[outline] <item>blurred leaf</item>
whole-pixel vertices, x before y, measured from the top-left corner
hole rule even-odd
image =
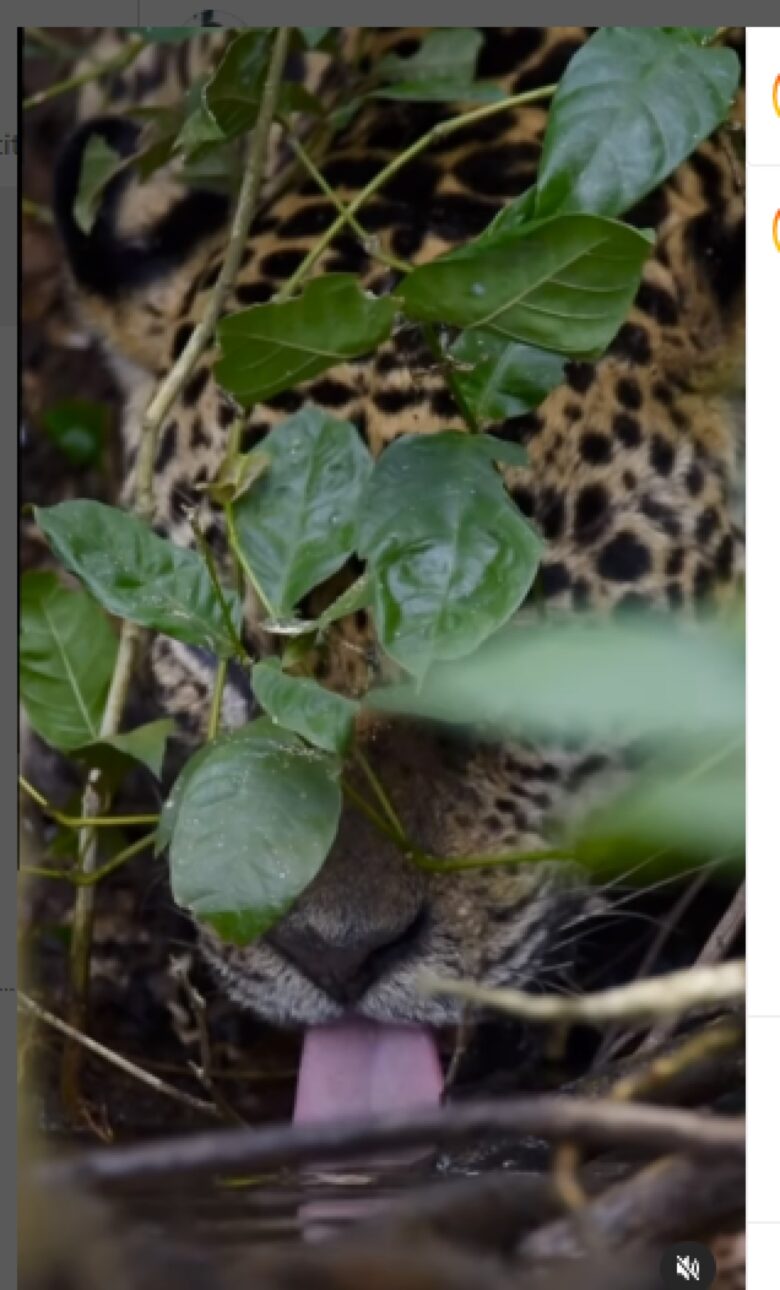
[[[233,515],[238,549],[278,616],[289,613],[301,597],[341,567],[354,549],[356,538],[356,516],[364,486],[372,466],[371,455],[352,424],[339,421],[310,406],[280,424],[263,441],[262,450],[272,461],[269,469],[234,506]]]
[[[497,422],[526,413],[537,406],[563,381],[565,360],[563,356],[522,344],[509,342],[490,332],[477,329],[462,332],[448,353],[457,365],[452,372],[452,380],[478,423]]]
[[[319,629],[323,629],[342,618],[350,615],[361,609],[368,609],[373,603],[374,595],[369,574],[364,574],[354,582],[339,596],[328,607],[317,619],[317,625]]]
[[[392,54],[382,59],[377,66],[377,74],[387,82],[395,81],[427,83],[434,82],[457,82],[465,85],[473,81],[480,50],[484,42],[481,33],[471,28],[437,28],[423,39],[419,48],[412,56],[402,57]]]
[[[325,114],[325,108],[322,102],[304,86],[293,82],[282,82],[277,100],[277,113],[284,117],[297,112],[301,112],[320,117]]]
[[[42,423],[49,437],[70,461],[76,466],[91,466],[100,462],[108,426],[108,409],[106,405],[81,399],[62,400],[43,414]]]
[[[396,439],[381,455],[367,486],[359,520],[359,555],[367,560],[374,589],[374,615],[380,640],[389,654],[417,677],[423,677],[435,659],[455,659],[469,653],[505,622],[521,603],[533,582],[543,544],[508,497],[491,459],[495,451],[492,441],[451,431]]]
[[[99,202],[106,187],[114,176],[127,164],[126,159],[108,145],[101,135],[95,133],[90,137],[83,153],[78,190],[73,205],[73,216],[76,223],[85,235],[90,235],[97,217]]]
[[[204,561],[199,555],[159,537],[135,516],[95,501],[76,500],[45,508],[35,508],[35,518],[57,557],[82,580],[94,596],[109,612],[194,645],[199,645],[225,658],[235,651]],[[235,628],[240,623],[241,607],[234,591],[223,591]]]
[[[569,63],[552,101],[537,178],[536,218],[569,211],[588,211],[604,215],[621,214],[664,180],[725,119],[739,82],[739,61],[734,51],[722,48],[702,48],[663,29],[651,27],[603,27],[585,43]]]
[[[621,223],[590,215],[562,215],[473,243],[414,269],[397,288],[408,314],[416,319],[484,330],[504,340],[514,340],[572,356],[594,357],[601,353],[618,330],[638,288],[642,267],[652,248],[652,239]]]
[[[689,40],[700,45],[704,45],[708,43],[718,30],[716,26],[710,27],[664,27],[659,30],[684,40]]]
[[[744,727],[744,657],[738,633],[718,622],[686,626],[658,615],[634,616],[612,621],[587,620],[537,627],[531,624],[514,624],[465,661],[433,668],[422,687],[400,686],[373,693],[370,705],[445,721],[485,724],[500,734],[587,737],[612,741],[639,738],[675,743],[725,743],[741,738]]]
[[[21,578],[19,668],[20,698],[31,725],[46,742],[63,751],[69,751],[97,737],[115,663],[118,644],[117,638],[102,610],[85,591],[68,589],[60,583],[54,574],[46,572],[27,572]]]
[[[339,762],[304,745],[296,738],[263,719],[248,724],[232,738],[208,745],[183,784],[173,824],[169,865],[175,901],[212,926],[224,940],[246,945],[265,933],[287,910],[316,875],[330,850],[339,822],[341,800],[338,782]]]
[[[422,82],[422,80],[396,83],[371,92],[370,97],[389,100],[423,102],[477,103],[499,101],[507,96],[499,86],[484,82],[474,82],[468,83],[441,81]]]
[[[298,27],[297,30],[301,35],[306,48],[313,49],[318,47],[331,30],[331,27]]]
[[[167,740],[175,729],[175,721],[170,718],[163,718],[138,727],[131,731],[111,736],[86,745],[78,749],[78,755],[87,760],[90,766],[124,769],[128,761],[139,762],[148,768],[155,778],[160,779]]]
[[[252,687],[256,697],[274,723],[294,732],[324,751],[344,755],[352,739],[354,722],[359,707],[357,703],[324,688],[314,680],[285,675],[277,658],[258,663],[252,670]]]
[[[336,364],[374,349],[389,335],[397,305],[390,297],[377,298],[362,290],[358,280],[350,275],[333,273],[308,281],[299,297],[286,302],[257,305],[221,320],[216,330],[223,355],[216,367],[217,380],[245,406],[264,400],[314,377]]]

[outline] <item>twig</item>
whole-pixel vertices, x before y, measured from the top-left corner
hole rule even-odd
[[[726,911],[718,923],[703,947],[692,970],[698,971],[713,970],[712,965],[717,964],[724,958],[744,926],[746,907],[746,887],[744,881]],[[653,1028],[636,1050],[639,1055],[653,1050],[667,1039],[674,1029],[673,1023],[666,1022]]]
[[[23,111],[27,111],[70,91],[81,87],[108,74],[120,71],[129,66],[146,46],[146,41],[142,38],[136,38],[127,42],[114,57],[54,84],[28,97],[22,104]]]
[[[41,1022],[64,1035],[73,1043],[88,1051],[159,1093],[191,1109],[213,1116],[218,1116],[219,1112],[216,1106],[181,1091],[76,1029],[38,1004],[35,1000],[20,990],[17,995],[18,1006]]]
[[[172,961],[171,967],[173,978],[179,982],[190,1006],[196,1025],[200,1058],[200,1066],[193,1062],[189,1063],[191,1070],[211,1097],[215,1105],[226,1120],[235,1124],[245,1123],[229,1104],[214,1082],[213,1058],[209,1032],[205,1000],[190,979],[186,961],[181,959]]]
[[[156,832],[152,832],[124,848],[104,865],[88,874],[53,868],[37,866],[21,866],[19,873],[35,877],[53,878],[67,881],[76,886],[92,886],[122,866],[142,851],[153,844],[156,838]]]
[[[741,1163],[745,1147],[745,1122],[674,1109],[544,1095],[516,1099],[455,1105],[432,1111],[392,1114],[365,1120],[201,1133],[108,1150],[90,1151],[64,1161],[53,1162],[42,1167],[41,1180],[66,1184],[99,1184],[144,1179],[238,1172],[253,1169],[352,1158],[356,1152],[374,1152],[422,1146],[449,1147],[489,1136],[532,1136],[552,1142],[570,1140],[592,1147],[635,1149],[653,1152],[685,1151],[703,1159]]]
[[[19,776],[19,785],[23,792],[30,797],[43,812],[62,826],[72,829],[108,827],[129,827],[145,824],[157,824],[159,815],[149,814],[118,816],[99,816],[93,817],[71,816],[51,806],[44,796],[24,778]]]
[[[265,177],[268,142],[288,48],[289,28],[279,27],[275,39],[257,122],[250,140],[245,176],[239,193],[225,260],[203,315],[183,351],[153,397],[143,417],[135,486],[134,514],[149,523],[155,514],[154,471],[157,437],[161,425],[197,361],[210,342],[227,295],[239,266],[257,198]],[[77,893],[74,911],[70,961],[71,998],[69,1020],[77,1032],[86,1029],[91,936],[94,913],[94,887],[83,885]],[[118,654],[101,728],[102,737],[117,733],[142,638],[141,628],[125,620],[122,625]],[[75,1117],[78,1106],[78,1081],[82,1049],[68,1042],[63,1056],[62,1089],[65,1104]],[[79,869],[84,877],[96,869],[97,838],[91,826],[82,835]],[[97,773],[92,771],[83,800],[82,814],[86,819],[101,813]]]
[[[689,969],[583,996],[539,996],[518,990],[494,989],[469,982],[452,981],[427,973],[418,975],[419,987],[423,993],[461,998],[528,1021],[563,1024],[584,1023],[599,1025],[618,1019],[654,1019],[675,1016],[703,1005],[731,1003],[745,996],[745,965],[741,960],[721,965]]]
[[[646,1167],[633,1177],[607,1189],[577,1214],[577,1221],[559,1220],[537,1229],[520,1244],[517,1252],[520,1259],[534,1263],[554,1257],[581,1257],[585,1252],[580,1232],[581,1225],[610,1248],[636,1241],[645,1245],[685,1238],[702,1229],[719,1230],[714,1225],[723,1220],[733,1218],[744,1209],[744,1161],[736,1159],[706,1165],[684,1158],[672,1158]]]
[[[239,267],[259,193],[265,180],[269,137],[284,69],[289,39],[289,28],[279,27],[276,33],[257,121],[248,148],[245,173],[237,203],[226,254],[219,276],[209,297],[203,316],[192,333],[184,349],[151,401],[143,418],[141,443],[138,458],[139,498],[143,516],[151,518],[154,512],[152,485],[153,472],[148,463],[153,463],[157,432],[198,360],[208,346]]]
[[[505,98],[497,102],[489,103],[464,114],[439,123],[402,152],[396,155],[356,196],[342,211],[307,255],[276,296],[276,301],[283,301],[291,296],[305,278],[335,237],[364,204],[372,196],[403,167],[433,144],[476,122],[501,112],[550,98],[558,87],[553,84]]]

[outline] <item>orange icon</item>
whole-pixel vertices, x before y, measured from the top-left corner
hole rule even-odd
[[[773,224],[773,238],[776,249],[780,252],[780,208],[775,214]]]
[[[779,117],[780,115],[780,75],[778,75],[775,80],[773,88],[773,92],[772,96],[774,108]]]

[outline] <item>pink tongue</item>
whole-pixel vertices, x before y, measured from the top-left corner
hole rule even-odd
[[[404,1110],[438,1104],[443,1084],[441,1067],[431,1032],[423,1027],[401,1027],[362,1021],[349,1021],[307,1030],[304,1040],[295,1101],[294,1122],[301,1123],[351,1117],[355,1118],[376,1113]]]

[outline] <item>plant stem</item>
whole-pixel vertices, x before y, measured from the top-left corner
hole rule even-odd
[[[233,644],[237,656],[244,661],[248,661],[249,657],[234,626],[229,607],[226,601],[216,565],[212,551],[196,519],[192,517],[190,522],[200,554],[202,555],[216,596],[225,628]]]
[[[483,105],[471,111],[438,124],[395,157],[370,181],[342,211],[307,255],[276,296],[275,301],[283,301],[289,298],[305,278],[335,237],[364,204],[372,196],[403,167],[433,144],[478,121],[519,106],[524,106],[550,98],[558,86],[553,84],[512,96],[502,100]]]
[[[223,658],[219,660],[215,675],[214,685],[208,723],[207,736],[207,741],[211,742],[216,738],[219,732],[222,704],[227,673],[227,660]]]
[[[160,816],[153,814],[130,815],[124,816],[71,816],[51,806],[42,794],[20,775],[19,784],[23,792],[33,800],[45,814],[64,827],[78,829],[86,827],[99,828],[134,826],[144,824],[156,824]]]
[[[19,872],[25,875],[63,880],[80,887],[93,886],[155,842],[156,832],[152,832],[125,848],[103,866],[85,875],[57,869],[35,866],[24,866]]]
[[[147,458],[153,457],[158,430],[196,364],[210,343],[217,323],[239,267],[258,196],[266,176],[269,135],[273,121],[287,53],[290,29],[279,27],[275,38],[256,126],[250,139],[245,173],[237,203],[226,254],[218,279],[210,295],[203,315],[178,359],[151,401],[144,416],[138,462],[139,482],[139,498],[143,514],[150,519],[154,512],[154,499],[151,485],[152,473],[143,470]]]
[[[250,140],[246,170],[236,205],[226,256],[203,315],[180,356],[150,402],[142,422],[135,488],[134,513],[149,523],[155,514],[154,469],[158,431],[198,360],[211,341],[226,298],[238,270],[260,188],[265,177],[269,137],[289,44],[289,28],[277,29],[257,122]],[[94,907],[94,887],[82,885],[76,894],[70,962],[71,996],[69,1022],[74,1029],[82,1032],[86,1028],[90,949]],[[117,659],[101,728],[101,737],[117,733],[142,637],[141,629],[125,620],[122,625]],[[64,1104],[75,1119],[79,1108],[79,1077],[83,1052],[79,1044],[69,1041],[64,1050],[61,1085]],[[92,825],[82,833],[78,870],[84,879],[95,871],[97,858],[97,835]],[[88,820],[101,814],[102,799],[99,790],[99,775],[92,771],[84,795],[82,813]],[[132,41],[133,57],[144,46],[142,40],[136,49]],[[131,60],[126,48],[123,65]]]
[[[146,41],[142,38],[135,38],[127,43],[114,57],[54,84],[28,97],[21,105],[24,111],[37,107],[65,93],[79,88],[105,75],[123,70],[130,65],[146,46]]]

